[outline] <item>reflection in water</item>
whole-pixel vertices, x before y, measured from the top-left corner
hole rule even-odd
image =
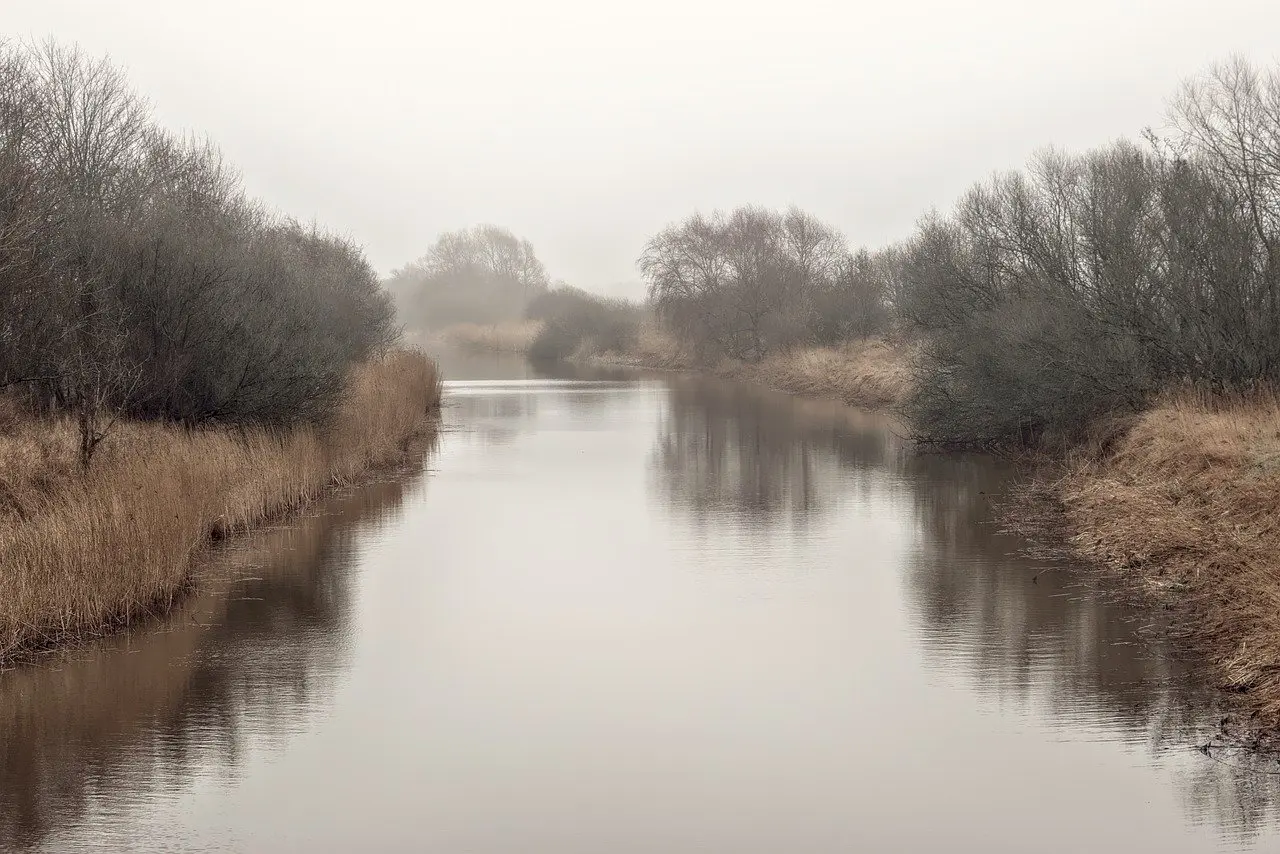
[[[667,405],[662,412],[652,462],[664,503],[683,508],[699,522],[727,518],[768,525],[784,522],[801,527],[817,522],[832,502],[863,495],[868,484],[864,479],[840,483],[848,492],[836,488],[834,478],[841,474],[840,464],[856,472],[879,469],[895,451],[883,419],[870,418],[874,425],[864,430],[851,429],[846,422],[855,421],[863,414],[840,406],[699,377],[679,376],[670,379]]]
[[[1145,749],[1157,762],[1166,751],[1184,754],[1209,737],[1222,710],[1220,700],[1161,637],[1154,615],[1067,565],[1028,559],[1026,541],[998,530],[992,511],[1015,476],[1010,466],[983,456],[916,452],[896,436],[888,419],[834,405],[696,378],[672,378],[650,464],[660,501],[683,510],[693,521],[736,519],[766,526],[790,523],[810,524],[875,481],[878,502],[910,501],[917,533],[900,570],[928,667],[943,678],[958,671],[995,708],[1022,708],[1070,737],[1120,739]],[[1175,775],[1192,821],[1212,822],[1242,842],[1280,819],[1280,781],[1273,763],[1234,755],[1225,762],[1198,761],[1191,773]]]
[[[985,457],[914,454],[886,419],[831,404],[678,375],[636,380],[593,369],[514,367],[483,358],[455,361],[430,491],[414,476],[337,497],[318,513],[220,550],[200,595],[165,623],[98,645],[48,667],[0,674],[0,847],[118,851],[124,840],[146,850],[405,850],[580,854],[662,851],[1149,851],[1277,850],[1276,777],[1216,764],[1190,748],[1213,728],[1216,701],[1143,625],[1154,620],[1072,569],[1020,557],[1022,542],[989,524],[1009,472]]]
[[[1108,591],[1090,577],[1060,563],[1029,560],[1024,540],[998,531],[991,510],[1011,481],[1012,472],[984,457],[924,454],[905,457],[904,474],[910,478],[921,528],[917,549],[905,566],[906,588],[921,623],[920,639],[938,668],[962,664],[981,693],[997,704],[1034,709],[1060,731],[1078,738],[1094,732],[1127,741],[1158,758],[1166,751],[1185,752],[1207,739],[1224,710],[1220,699],[1159,632],[1160,613],[1136,606],[1118,591]],[[1209,821],[1242,841],[1280,819],[1280,780],[1265,762],[1232,755],[1227,763],[1198,761],[1191,772],[1175,776],[1193,821]]]
[[[405,491],[421,481],[421,474],[384,480],[322,502],[300,518],[233,543],[218,551],[203,572],[202,593],[162,623],[70,655],[57,665],[13,671],[0,676],[0,849],[33,845],[90,812],[100,797],[145,799],[190,785],[194,769],[218,768],[232,777],[242,756],[250,748],[281,744],[302,727],[330,692],[328,686],[346,667],[348,639],[343,630],[351,605],[351,566],[355,541],[394,522]]]

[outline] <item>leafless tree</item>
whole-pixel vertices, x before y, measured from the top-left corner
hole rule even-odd
[[[811,317],[819,292],[833,287],[850,262],[843,237],[835,230],[796,208],[781,214],[761,208],[743,207],[730,213],[696,214],[679,224],[668,227],[649,241],[637,264],[648,283],[650,300],[662,319],[706,357],[721,354],[754,362],[775,350],[811,339]]]
[[[471,228],[442,234],[423,257],[393,273],[387,285],[396,295],[406,321],[424,328],[436,328],[459,322],[490,322],[519,318],[530,301],[548,289],[548,276],[531,243],[498,226],[481,225]]]

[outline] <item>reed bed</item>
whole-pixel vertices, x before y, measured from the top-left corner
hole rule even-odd
[[[354,368],[342,404],[329,426],[285,431],[216,428],[190,429],[163,423],[124,422],[117,425],[86,471],[77,466],[75,424],[68,420],[34,421],[8,410],[0,423],[0,664],[31,651],[93,636],[169,607],[188,585],[193,561],[211,541],[293,511],[332,485],[351,482],[370,470],[403,461],[414,439],[430,430],[440,403],[440,380],[435,364],[420,352],[400,350]]]
[[[777,353],[754,365],[731,360],[704,369],[724,378],[761,384],[778,390],[810,396],[840,400],[847,404],[869,408],[888,408],[898,405],[910,391],[912,379],[911,367],[912,349],[910,345],[875,337],[852,342],[836,347],[808,347]],[[666,370],[699,370],[699,364],[687,347],[658,325],[647,322],[641,325],[634,344],[627,353],[600,353],[596,359],[606,363]]]

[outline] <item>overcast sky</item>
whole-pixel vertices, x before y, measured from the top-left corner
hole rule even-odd
[[[1012,2],[990,0],[861,2],[713,0],[442,2],[286,0],[125,0],[0,0],[0,28],[6,35],[72,40],[125,66],[164,124],[210,135],[242,170],[248,189],[296,217],[317,219],[360,240],[384,273],[422,254],[438,232],[481,222],[499,223],[532,240],[553,277],[598,290],[635,278],[634,261],[649,234],[693,211],[744,204],[799,205],[839,226],[854,243],[877,244],[906,235],[923,210],[948,206],[964,187],[996,170],[1019,166],[1038,147],[1088,148],[1162,122],[1163,104],[1181,79],[1236,51],[1268,65],[1277,61],[1280,4],[1261,0]]]

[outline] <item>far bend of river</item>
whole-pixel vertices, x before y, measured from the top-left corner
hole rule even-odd
[[[442,854],[628,854],[635,852],[1155,852],[1280,851],[1276,776],[1233,756],[1212,760],[1194,749],[1214,731],[1216,694],[1198,689],[1161,645],[1138,640],[1152,613],[1132,610],[1073,570],[1020,558],[1020,543],[985,522],[1007,475],[987,458],[912,453],[880,416],[708,379],[565,370],[549,375],[507,358],[447,358],[446,429],[424,465],[334,497],[286,524],[221,547],[203,572],[203,592],[170,618],[39,668],[0,673],[0,849],[60,852],[438,852]]]

